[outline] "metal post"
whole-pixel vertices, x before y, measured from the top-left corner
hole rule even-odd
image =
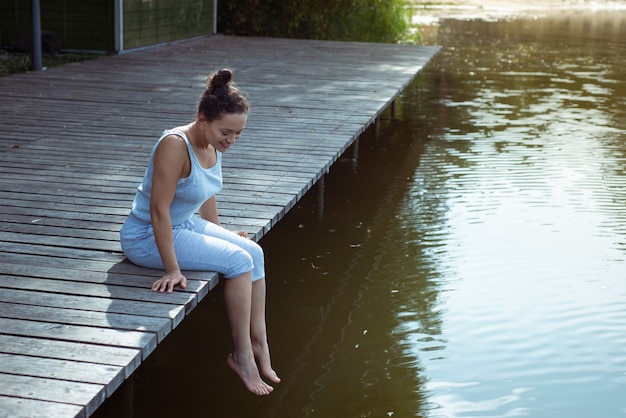
[[[217,16],[218,0],[214,0],[213,20],[213,35],[217,34]]]
[[[40,5],[39,0],[31,0],[31,8],[32,30],[32,70],[42,70],[42,53],[41,30]]]
[[[123,0],[115,0],[114,3],[114,48],[117,53],[122,53],[124,49],[123,18]]]

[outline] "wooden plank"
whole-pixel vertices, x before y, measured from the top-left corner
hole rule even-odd
[[[25,333],[26,327],[22,327],[14,332],[10,332],[10,326],[0,332],[7,334],[30,336],[52,339],[60,339],[80,342],[99,343],[106,338],[110,330],[130,332],[133,338],[128,340],[134,345],[123,345],[121,346],[139,349],[144,346],[134,343],[138,341],[143,342],[147,345],[156,345],[151,336],[143,334],[151,333],[156,335],[158,342],[161,342],[172,329],[171,320],[164,318],[158,318],[145,316],[92,311],[17,304],[0,302],[0,318],[15,319],[29,321],[36,321],[37,323],[58,324],[80,326],[72,329],[63,328],[63,333],[55,332],[60,328],[45,324],[44,331],[37,329],[35,333]],[[116,341],[119,334],[115,333],[111,337],[114,342],[104,344],[110,346],[119,346]],[[81,332],[78,338],[69,338],[70,332]],[[81,326],[92,327],[85,332]],[[11,325],[19,326],[19,322]]]
[[[0,357],[1,373],[12,374],[22,376],[27,376],[47,378],[77,382],[96,384],[104,386],[107,397],[111,395],[124,381],[124,373],[123,368],[109,365],[104,365],[46,358],[33,357],[20,355],[0,353]]]
[[[102,327],[73,325],[62,323],[37,320],[25,320],[0,317],[0,328],[3,334],[22,336],[29,336],[39,338],[60,340],[136,349],[140,351],[143,359],[153,352],[157,344],[157,339],[155,333],[137,331],[117,328],[126,325],[116,322],[116,318],[111,318],[109,326]],[[30,311],[37,316],[37,307],[25,306],[23,310]],[[0,373],[4,366],[0,363]]]
[[[0,417],[7,418],[38,418],[63,417],[86,418],[85,408],[77,405],[73,405],[55,402],[51,402],[25,398],[21,397],[12,397],[0,395]]]
[[[0,265],[0,274],[31,277],[36,278],[45,278],[75,282],[96,283],[112,286],[126,286],[135,287],[145,290],[151,287],[152,282],[161,276],[161,271],[142,268],[125,261],[112,266],[103,264],[109,268],[105,271],[101,271],[97,266],[102,266],[101,262],[95,264],[94,270],[77,260],[67,260],[63,262],[63,268],[55,267],[53,262],[48,263],[49,257],[31,254],[20,254],[0,253],[3,261]],[[180,292],[197,294],[199,299],[218,284],[218,273],[212,272],[184,271],[188,279],[187,288]]]
[[[20,235],[26,234],[35,235],[42,233],[46,236],[62,237],[60,236],[85,239],[111,241],[115,242],[119,240],[119,231],[106,231],[98,229],[83,230],[79,228],[56,227],[42,224],[38,222],[30,222],[25,224],[11,225],[0,225],[0,231],[10,233],[8,234],[16,233]],[[120,246],[114,245],[113,250],[119,250]],[[56,241],[57,245],[61,245],[61,241]],[[29,239],[28,242],[35,242]]]
[[[22,398],[26,395],[30,396],[30,399],[43,401],[58,402],[62,400],[64,404],[74,405],[85,408],[86,416],[91,415],[104,401],[106,397],[103,385],[75,382],[64,382],[61,386],[58,380],[39,378],[29,376],[11,375],[0,373],[0,396]],[[0,415],[8,411],[3,410]]]
[[[120,247],[119,242],[110,240],[104,241],[66,237],[60,237],[53,234],[49,235],[40,235],[30,234],[26,235],[18,232],[8,232],[0,231],[0,241],[16,243],[25,243],[37,245],[55,245],[58,249],[59,247],[76,248],[82,248],[90,250],[96,250],[100,249],[111,252],[120,251]]]
[[[71,341],[53,340],[4,334],[0,333],[0,353],[11,354],[17,354],[35,357],[77,361],[85,363],[95,363],[116,366],[124,369],[124,374],[127,379],[141,364],[141,352],[136,349],[82,343]]]
[[[132,315],[136,314],[142,316],[168,318],[172,321],[172,327],[175,327],[182,322],[185,315],[185,307],[171,303],[162,303],[144,302],[128,300],[112,300],[96,297],[54,294],[17,289],[4,288],[0,293],[0,301],[8,303],[13,303],[17,304],[63,308],[82,309],[91,311]]]
[[[70,260],[78,260],[82,263],[81,267],[90,266],[100,271],[105,271],[117,264],[123,263],[125,259],[123,254],[110,252],[99,251],[77,248],[64,248],[55,246],[53,240],[47,245],[34,245],[23,243],[19,245],[15,245],[14,243],[0,240],[0,252],[23,254],[34,254],[57,257],[49,260],[50,265],[62,265]]]
[[[33,278],[5,275],[0,276],[0,288],[7,289],[17,289],[37,291],[66,295],[72,295],[93,297],[97,297],[107,299],[139,301],[157,303],[163,302],[164,296],[160,293],[151,291],[149,288],[141,288],[94,283],[86,283],[71,281],[37,278]],[[194,308],[197,303],[196,295],[188,292],[177,292],[167,295],[168,302],[176,305],[185,306],[188,311]]]
[[[0,210],[0,223],[23,224],[36,223],[40,225],[52,226],[66,228],[79,228],[83,230],[111,231],[117,233],[119,230],[124,218],[123,216],[115,217],[108,217],[109,222],[105,222],[102,219],[98,221],[90,220],[80,220],[64,218],[44,217],[40,218],[29,215],[25,215],[24,212],[14,207],[4,207],[4,211]]]

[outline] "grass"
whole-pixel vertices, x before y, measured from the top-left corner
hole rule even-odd
[[[0,50],[0,77],[27,72],[31,70],[31,53],[27,52],[16,52],[4,50]],[[48,68],[55,67],[70,63],[92,59],[100,55],[97,54],[86,53],[65,52],[65,53],[49,54],[43,53],[42,58],[43,67]]]

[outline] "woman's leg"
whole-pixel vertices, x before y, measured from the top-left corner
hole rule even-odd
[[[234,349],[227,359],[228,364],[238,375],[250,391],[258,395],[266,395],[272,392],[273,388],[261,379],[255,360],[251,338],[251,319],[253,290],[252,289],[251,273],[245,273],[235,278],[225,279],[224,290],[226,308],[233,341]]]
[[[269,348],[267,338],[265,305],[266,307],[266,289],[265,278],[252,282],[251,315],[251,324],[250,333],[252,345],[252,349],[257,360],[262,374],[273,382],[278,383],[281,381],[276,372],[272,369]]]
[[[231,243],[244,250],[252,257],[253,261],[252,280],[255,281],[264,277],[265,277],[264,264],[264,256],[262,248],[254,241],[240,236],[233,232],[228,230],[223,227],[204,220],[200,218],[194,218],[193,222],[195,231],[207,236],[218,238]]]
[[[261,380],[255,359],[259,362],[262,373],[274,382],[281,381],[271,367],[265,321],[265,285],[264,274],[263,250],[254,242],[243,238],[212,223],[197,219],[193,228],[182,228],[175,231],[174,243],[180,267],[185,270],[219,271],[226,276],[224,288],[227,313],[234,345],[233,353],[228,357],[228,364],[240,377],[248,389],[257,394],[268,394],[274,389]],[[153,240],[149,235],[145,241],[150,248],[141,251],[141,258],[132,260],[137,264],[153,268],[164,268]]]

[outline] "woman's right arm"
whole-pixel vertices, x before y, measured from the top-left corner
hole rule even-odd
[[[180,285],[182,289],[186,287],[186,279],[181,272],[177,261],[173,243],[172,226],[170,215],[170,206],[173,200],[178,180],[182,177],[189,160],[186,144],[182,138],[174,135],[170,135],[162,140],[155,152],[153,157],[154,167],[150,205],[151,220],[158,249],[165,268],[165,275],[153,283],[152,290],[171,293],[176,285]]]

